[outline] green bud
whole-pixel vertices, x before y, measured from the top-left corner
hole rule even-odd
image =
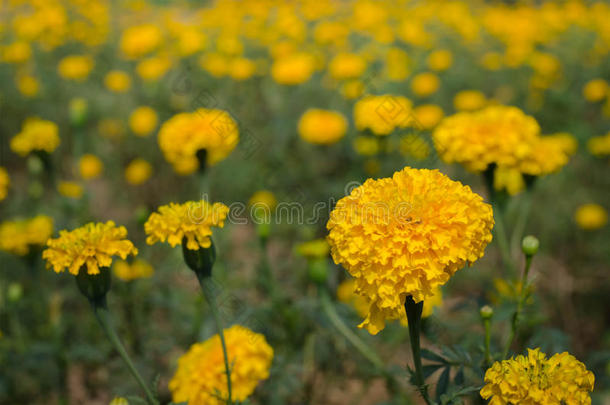
[[[539,246],[539,241],[535,236],[529,235],[525,237],[524,236],[522,243],[522,249],[523,253],[527,256],[533,256],[538,252]]]
[[[268,238],[270,233],[271,227],[269,222],[263,222],[256,225],[256,231],[258,235],[261,239],[266,239]]]
[[[328,263],[326,258],[321,258],[319,259],[313,259],[308,261],[308,275],[311,281],[316,283],[321,284],[325,283],[328,277]]]
[[[23,288],[21,284],[17,282],[14,282],[9,285],[7,292],[7,296],[9,301],[15,302],[20,300],[23,295]]]
[[[79,273],[76,277],[76,282],[79,289],[82,294],[87,297],[93,306],[97,306],[106,307],[106,295],[110,289],[111,285],[111,275],[108,267],[100,267],[100,273],[96,274],[89,274],[85,265],[79,269]]]
[[[115,397],[110,403],[109,405],[129,405],[129,404],[128,400],[122,397]]]
[[[493,316],[494,311],[493,310],[489,305],[486,305],[480,308],[480,315],[483,320],[488,320],[492,318]]]
[[[216,251],[213,242],[209,248],[203,248],[201,247],[197,250],[192,250],[187,248],[187,240],[185,237],[182,241],[183,256],[187,266],[197,274],[199,279],[212,276],[212,269],[216,259]]]

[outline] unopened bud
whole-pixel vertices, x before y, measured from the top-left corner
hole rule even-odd
[[[481,307],[480,311],[480,315],[483,320],[488,320],[492,318],[494,310],[488,305],[484,305],[486,306]]]
[[[525,237],[524,236],[522,243],[522,249],[523,253],[527,256],[533,256],[538,252],[539,246],[539,241],[535,236],[529,235]]]

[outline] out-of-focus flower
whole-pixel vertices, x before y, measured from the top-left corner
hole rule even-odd
[[[339,80],[355,79],[360,77],[366,69],[366,61],[362,56],[351,53],[338,53],[330,62],[328,68],[329,73],[332,78]]]
[[[185,238],[188,250],[198,250],[202,248],[209,248],[211,244],[212,227],[224,228],[224,221],[229,211],[228,207],[221,203],[211,204],[203,200],[198,202],[190,201],[182,204],[172,203],[159,207],[157,212],[152,213],[149,217],[144,226],[147,237],[146,242],[150,245],[160,242],[167,242],[173,247],[182,243]]]
[[[325,258],[329,255],[330,249],[328,242],[324,239],[316,239],[311,241],[301,243],[297,245],[295,250],[297,254],[303,257],[310,259],[318,259]]]
[[[144,24],[130,27],[123,32],[119,44],[120,50],[125,57],[129,59],[137,59],[152,52],[158,48],[162,39],[162,33],[159,27],[153,24]]]
[[[518,168],[500,166],[495,168],[493,185],[495,190],[506,190],[507,193],[512,196],[517,194],[524,190],[526,185],[522,173]]]
[[[204,54],[199,60],[199,63],[202,68],[215,77],[222,77],[228,74],[230,69],[230,59],[226,56],[219,53],[212,52]]]
[[[598,204],[592,203],[584,204],[578,207],[574,215],[574,218],[577,224],[581,229],[588,230],[595,230],[604,227],[608,220],[608,215],[605,208]]]
[[[285,85],[295,85],[303,83],[309,80],[313,73],[315,68],[315,61],[313,56],[307,53],[294,53],[275,60],[271,68],[271,76],[277,83]]]
[[[177,403],[186,402],[190,405],[221,405],[225,403],[228,395],[227,388],[227,380],[223,358],[223,353],[219,335],[215,335],[206,341],[192,345],[188,352],[178,360],[178,368],[169,385],[173,401]],[[252,393],[260,382],[269,377],[269,371],[273,357],[273,350],[268,344],[264,336],[239,325],[235,325],[223,331],[231,370],[231,380],[233,399],[240,402],[245,401]]]
[[[587,147],[590,153],[596,156],[605,156],[610,155],[610,131],[605,135],[599,136],[589,139],[587,143]]]
[[[414,93],[415,94],[420,97],[426,97],[438,91],[440,87],[440,80],[437,75],[429,72],[426,72],[415,75],[411,82],[411,88]]]
[[[58,192],[63,196],[68,198],[79,199],[83,196],[83,190],[82,186],[75,182],[71,181],[60,181],[57,186]]]
[[[375,180],[370,179],[339,201],[331,214],[327,226],[329,230],[328,240],[335,263],[342,264],[355,279],[357,284],[356,293],[367,297],[370,302],[368,315],[360,326],[375,334],[384,328],[386,319],[399,319],[403,316],[405,299],[410,294],[417,303],[432,295],[435,288],[446,283],[456,271],[482,257],[486,246],[492,239],[491,232],[494,222],[491,206],[485,203],[480,196],[472,192],[470,188],[450,179],[436,170],[414,169],[407,167],[390,178]]]
[[[357,153],[363,156],[373,156],[377,155],[380,151],[380,144],[378,139],[368,136],[359,136],[354,139],[353,146]]]
[[[364,92],[364,84],[361,80],[355,79],[353,80],[349,80],[341,85],[341,93],[343,97],[349,100],[358,98],[362,96]]]
[[[30,117],[24,121],[21,132],[14,136],[10,142],[10,149],[21,156],[26,156],[34,151],[43,151],[51,154],[59,145],[60,141],[57,125],[53,122],[34,117]]]
[[[477,90],[464,90],[459,92],[454,96],[453,103],[455,109],[459,111],[473,111],[478,110],[484,107],[487,102],[485,95],[481,92]]]
[[[136,158],[131,161],[126,167],[124,175],[127,182],[132,185],[138,185],[142,184],[148,180],[151,176],[153,171],[153,167],[149,162],[145,160],[140,158]]]
[[[413,114],[415,122],[414,121],[413,125],[416,129],[420,129],[429,130],[434,128],[440,121],[444,117],[444,112],[440,106],[433,104],[426,104],[418,106],[413,109]]]
[[[33,249],[43,246],[47,241],[53,232],[53,219],[44,215],[39,215],[30,219],[6,221],[0,224],[0,250],[21,256],[27,255]]]
[[[81,97],[75,97],[71,99],[68,106],[70,121],[73,126],[78,127],[82,126],[86,121],[88,117],[88,103],[86,99]]]
[[[103,162],[96,156],[92,154],[85,154],[80,158],[79,163],[79,169],[80,175],[84,180],[88,180],[93,179],[99,177],[102,172],[104,168]]]
[[[31,75],[27,74],[18,74],[16,80],[17,88],[21,94],[27,97],[35,97],[38,93],[40,88],[40,84],[37,78]]]
[[[318,109],[308,109],[301,117],[298,123],[298,131],[301,138],[309,143],[326,145],[338,142],[346,133],[348,124],[346,118],[340,113],[335,111]]]
[[[105,86],[110,90],[117,93],[124,93],[128,91],[131,86],[131,79],[129,75],[125,72],[120,70],[112,70],[105,75],[104,82]]]
[[[197,153],[204,149],[206,153],[206,164],[213,165],[226,158],[238,143],[239,135],[237,124],[229,114],[222,110],[201,108],[191,113],[180,113],[175,115],[161,126],[158,137],[159,145],[167,161],[171,163],[177,173],[182,174],[191,174],[199,167]]]
[[[429,156],[430,152],[430,147],[426,141],[420,136],[416,134],[407,134],[401,138],[399,146],[399,150],[402,155],[406,157],[410,157],[418,161],[424,160]]]
[[[156,127],[158,122],[158,118],[157,114],[153,108],[146,106],[140,106],[131,113],[129,117],[129,126],[133,133],[138,136],[143,137],[149,136]]]
[[[253,194],[250,198],[248,202],[248,206],[256,210],[261,209],[265,210],[266,212],[270,213],[276,208],[277,204],[277,200],[275,196],[271,191],[265,190],[259,190]]]
[[[106,118],[101,120],[98,124],[98,130],[102,136],[111,139],[118,139],[122,137],[125,133],[125,129],[123,124],[121,120],[110,118]]]
[[[114,263],[113,268],[113,272],[115,276],[124,281],[131,281],[137,279],[144,278],[148,278],[152,276],[154,272],[152,265],[146,261],[141,259],[135,259],[131,264],[124,260],[118,260]]]
[[[453,56],[451,52],[442,48],[441,50],[437,50],[429,54],[427,58],[427,64],[430,70],[437,71],[444,71],[450,68],[453,62]]]
[[[412,104],[410,100],[402,96],[388,95],[376,96],[368,95],[359,100],[354,107],[354,122],[358,131],[370,130],[374,135],[387,135],[399,128],[405,128],[413,124],[412,115]]]
[[[27,62],[31,57],[32,52],[31,47],[29,43],[24,41],[17,41],[7,45],[0,47],[0,59],[2,62],[9,63],[19,64]]]
[[[165,75],[172,65],[171,61],[168,57],[162,56],[155,57],[151,57],[140,61],[136,67],[136,71],[139,76],[145,81],[154,82],[158,80]]]
[[[606,96],[608,92],[608,83],[603,79],[593,79],[585,84],[582,91],[583,96],[587,101],[592,102],[597,102],[603,100]]]
[[[94,62],[92,57],[84,55],[70,55],[61,59],[58,65],[58,73],[62,78],[72,80],[79,82],[86,80],[94,65]]]
[[[237,81],[240,81],[248,79],[253,76],[256,71],[257,67],[255,62],[251,60],[246,58],[241,57],[239,58],[235,58],[230,61],[228,71],[231,78]]]
[[[112,220],[105,223],[88,223],[71,231],[61,230],[58,238],[47,240],[47,247],[43,253],[43,258],[47,261],[46,268],[52,268],[57,273],[67,270],[74,275],[78,275],[81,270],[91,274],[100,274],[100,267],[110,267],[112,263],[112,257],[117,255],[124,259],[129,255],[137,255],[138,251],[134,246],[132,242],[126,239],[127,231],[123,226],[117,227]]]
[[[3,201],[6,197],[8,193],[8,190],[10,186],[10,178],[6,169],[2,167],[0,167],[0,201]]]
[[[547,359],[546,355],[538,349],[528,349],[528,357],[521,355],[511,359],[495,362],[485,373],[485,385],[479,392],[484,399],[490,399],[490,404],[520,404],[547,405],[563,403],[572,404],[591,404],[591,399],[589,393],[594,387],[594,375],[586,369],[585,365],[567,352],[556,354]]]
[[[129,404],[128,400],[122,397],[116,397],[108,404],[111,405],[129,405]]]

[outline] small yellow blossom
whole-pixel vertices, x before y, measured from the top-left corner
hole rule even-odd
[[[151,176],[153,171],[153,167],[149,162],[145,160],[140,158],[136,158],[131,161],[126,167],[124,175],[127,182],[132,185],[138,185],[142,184],[148,180]]]
[[[169,388],[172,393],[173,402],[178,403],[188,402],[189,405],[222,405],[226,403],[227,394],[227,381],[222,349],[219,335],[215,335],[206,341],[192,345],[188,352],[178,359],[178,369],[169,383]],[[269,371],[273,357],[273,350],[268,344],[264,336],[239,325],[235,325],[223,331],[231,369],[231,380],[233,400],[243,402],[250,396],[260,382],[269,377]]]
[[[43,151],[51,154],[60,144],[60,139],[58,133],[58,126],[53,122],[34,117],[30,117],[24,121],[21,132],[12,138],[10,142],[10,149],[21,156],[26,156],[34,151]]]
[[[153,24],[144,24],[130,27],[123,32],[119,44],[122,54],[129,59],[136,59],[152,52],[160,45],[162,38],[162,33],[159,27]]]
[[[249,59],[240,57],[232,59],[229,65],[229,76],[236,81],[240,81],[248,79],[253,76],[256,71],[257,67],[255,62]]]
[[[299,255],[309,259],[318,259],[327,257],[329,255],[330,249],[328,242],[324,239],[315,239],[315,240],[304,242],[296,246],[296,253]]]
[[[108,404],[111,405],[129,405],[129,404],[128,400],[122,397],[116,397]]]
[[[360,77],[366,69],[366,61],[362,56],[351,53],[340,53],[333,58],[330,62],[328,68],[329,73],[332,78],[339,80],[355,79]]]
[[[605,135],[594,137],[588,140],[587,145],[589,152],[595,156],[600,156],[598,157],[610,155],[610,131]]]
[[[604,99],[608,93],[608,82],[603,79],[593,79],[585,84],[582,91],[584,97],[587,101],[592,102],[596,102],[600,101]]]
[[[373,156],[377,155],[380,151],[380,143],[379,139],[368,136],[359,136],[354,139],[353,146],[357,153],[363,156]]]
[[[124,281],[131,281],[137,279],[144,278],[148,278],[152,276],[154,272],[152,265],[146,261],[141,259],[135,259],[131,264],[124,260],[118,260],[114,263],[113,268],[113,272],[115,276]]]
[[[100,176],[104,168],[102,161],[96,156],[92,154],[85,154],[80,158],[79,163],[79,169],[80,175],[84,180],[88,180],[96,178]]]
[[[153,82],[157,81],[166,74],[171,67],[172,63],[170,59],[164,56],[160,56],[156,57],[151,57],[143,60],[138,63],[136,67],[136,71],[139,76],[145,81],[149,82]]]
[[[387,135],[399,128],[405,128],[413,124],[412,109],[412,104],[410,100],[402,96],[388,95],[376,96],[368,95],[359,100],[354,107],[354,121],[357,131],[371,130],[374,135]]]
[[[253,194],[249,200],[248,205],[249,207],[253,207],[256,209],[260,208],[270,213],[276,208],[277,204],[277,200],[275,196],[271,191],[265,190],[259,190]]]
[[[605,208],[598,204],[592,203],[584,204],[578,207],[574,215],[574,218],[577,224],[581,229],[588,230],[595,230],[604,227],[608,220],[608,215]]]
[[[478,110],[484,107],[487,102],[485,95],[481,92],[476,90],[463,90],[456,94],[453,100],[453,104],[455,109],[459,111],[471,111]]]
[[[86,79],[93,68],[94,64],[93,58],[89,56],[79,55],[70,55],[61,59],[58,65],[58,72],[61,77],[79,82],[86,80]]]
[[[326,145],[338,142],[346,133],[348,124],[346,118],[339,112],[329,110],[315,109],[312,108],[307,110],[301,117],[298,123],[298,131],[301,138],[309,143]]]
[[[158,118],[157,114],[153,108],[146,106],[140,106],[131,113],[129,117],[129,126],[133,133],[138,136],[143,137],[149,136],[156,127],[158,122]]]
[[[186,239],[188,249],[195,250],[202,248],[209,248],[211,244],[212,227],[224,228],[224,222],[230,208],[221,203],[211,204],[203,200],[198,202],[190,201],[182,204],[172,203],[159,207],[157,212],[152,213],[149,217],[144,226],[147,237],[146,242],[150,245],[160,242],[167,242],[173,247],[183,243],[183,239]]]
[[[60,181],[57,186],[57,190],[62,196],[75,199],[80,199],[83,194],[83,190],[82,186],[75,182],[71,181]]]
[[[39,215],[33,218],[22,220],[5,221],[0,224],[0,250],[15,254],[21,256],[27,255],[31,250],[44,245],[53,232],[53,219],[44,215]]]
[[[411,71],[411,61],[406,52],[399,48],[393,47],[388,50],[385,61],[385,68],[388,79],[392,81],[403,81],[407,78]]]
[[[433,104],[427,104],[418,106],[413,109],[414,121],[413,126],[417,129],[429,130],[434,128],[440,122],[444,115],[444,111],[440,106]]]
[[[19,64],[27,62],[31,57],[32,52],[30,44],[24,41],[18,41],[4,46],[0,48],[0,59],[2,62],[9,63]]]
[[[411,82],[411,88],[414,93],[418,96],[422,97],[426,97],[438,91],[440,84],[440,79],[434,74],[429,72],[425,72],[414,76]]]
[[[104,82],[105,86],[110,90],[117,93],[124,93],[128,91],[131,86],[131,78],[126,72],[118,70],[112,70],[105,75]]]
[[[441,50],[437,50],[428,55],[427,64],[430,69],[434,71],[444,71],[450,68],[453,62],[453,56],[451,52],[447,50],[443,49]]]
[[[276,59],[271,68],[271,76],[277,83],[285,85],[295,85],[303,83],[309,80],[313,73],[315,68],[315,61],[312,55],[305,53],[297,53],[289,55]]]
[[[112,257],[117,255],[124,259],[129,255],[135,255],[139,252],[134,246],[132,242],[126,239],[127,231],[123,226],[117,227],[112,220],[105,223],[88,223],[71,231],[61,230],[58,238],[48,240],[46,249],[43,253],[43,258],[47,261],[46,268],[52,268],[57,274],[68,269],[71,274],[78,275],[81,270],[91,274],[98,274],[101,267],[110,267],[112,263]]]
[[[8,190],[10,186],[10,178],[6,169],[2,167],[0,167],[0,201],[3,201],[6,197],[8,193]]]
[[[37,78],[31,75],[27,74],[18,74],[16,80],[17,88],[20,93],[27,97],[35,97],[38,93],[40,88],[40,84]]]

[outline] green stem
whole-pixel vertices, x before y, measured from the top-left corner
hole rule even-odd
[[[323,288],[320,297],[322,308],[333,325],[354,347],[380,371],[384,371],[384,364],[374,351],[351,330],[344,323],[337,313],[335,308],[331,301],[328,292]]]
[[[505,346],[503,357],[505,360],[508,356],[509,350],[516,335],[519,324],[521,312],[525,301],[527,288],[526,284],[532,260],[532,256],[526,254],[526,259],[523,273],[522,274],[519,295],[517,303],[517,308],[512,318],[510,334]]]
[[[491,337],[491,333],[490,328],[491,320],[489,319],[485,319],[484,321],[485,335],[485,353],[484,357],[485,363],[486,368],[490,366],[491,364],[490,345]]]
[[[422,397],[428,405],[432,404],[428,396],[427,388],[423,374],[423,370],[421,358],[420,338],[421,324],[421,319],[424,302],[415,303],[414,298],[410,295],[406,297],[405,306],[408,322],[409,335],[411,344],[415,369],[415,382]]]
[[[109,312],[105,303],[106,302],[97,302],[91,301],[94,314],[107,335],[109,339],[143,390],[150,405],[158,405],[158,402],[136,369],[119,338],[112,324]]]
[[[495,224],[494,229],[501,255],[504,266],[513,273],[514,268],[510,252],[510,248],[503,219],[503,215],[501,207],[496,204],[492,203],[493,210],[495,219]]]
[[[228,393],[227,404],[232,405],[232,391],[231,374],[228,355],[224,335],[222,321],[213,294],[213,287],[211,283],[211,277],[200,277],[198,272],[197,275],[203,294],[211,309],[216,327],[219,335],[223,352],[227,382],[227,387]]]
[[[518,210],[519,214],[515,223],[511,237],[510,243],[511,253],[515,254],[520,247],[520,242],[522,238],[529,215],[531,210],[532,200],[531,192],[528,190],[526,190],[523,196],[523,203],[521,209]]]

